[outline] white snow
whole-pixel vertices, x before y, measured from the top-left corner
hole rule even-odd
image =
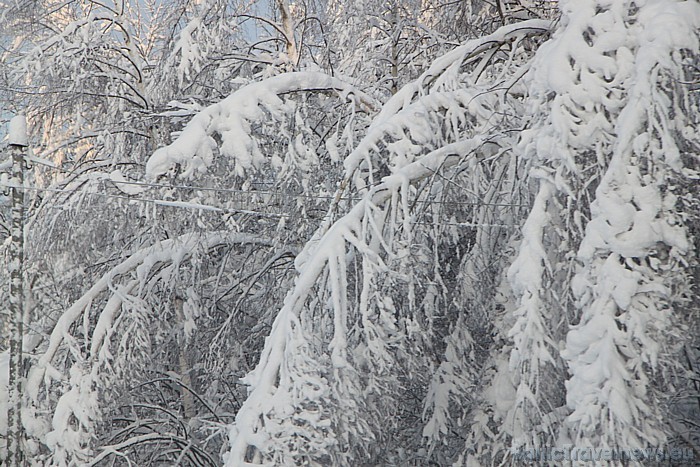
[[[183,167],[182,177],[190,177],[196,172],[204,173],[213,161],[216,144],[212,136],[215,132],[221,135],[222,143],[220,150],[222,155],[232,158],[235,163],[235,175],[243,176],[246,170],[257,168],[266,161],[256,142],[251,136],[251,124],[262,121],[267,116],[265,111],[269,112],[274,120],[276,116],[291,110],[278,95],[292,92],[327,89],[337,91],[344,99],[351,95],[361,103],[374,105],[374,100],[349,84],[337,78],[319,72],[294,72],[280,75],[247,85],[220,102],[208,107],[192,118],[175,141],[168,146],[158,149],[149,159],[146,166],[146,178],[154,180],[163,175],[176,166]]]
[[[17,115],[10,120],[9,129],[8,139],[10,145],[24,146],[28,146],[27,126],[26,119],[23,115]]]
[[[109,178],[119,190],[128,195],[136,195],[142,193],[148,189],[143,186],[133,183],[124,176],[121,171],[117,169],[111,172],[108,176]]]

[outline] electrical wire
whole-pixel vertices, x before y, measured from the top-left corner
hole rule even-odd
[[[228,188],[220,188],[185,185],[172,185],[126,180],[116,180],[105,178],[104,180],[116,184],[127,185],[176,190],[189,190],[222,193],[244,194],[249,196],[259,195],[283,196],[287,198],[324,200],[334,200],[335,196],[329,195],[288,194],[273,190],[247,190]],[[429,200],[416,200],[416,203],[425,204],[448,205],[510,207],[522,207],[527,208],[532,207],[528,204],[516,203],[489,203],[481,201],[451,201]],[[31,161],[45,166],[49,169],[59,171],[65,173],[72,173],[65,169],[40,162],[39,158]],[[341,197],[340,201],[353,201],[357,202],[362,200],[362,198],[352,197]]]
[[[414,225],[424,225],[434,227],[453,227],[476,228],[507,228],[516,229],[521,226],[518,224],[503,224],[473,223],[465,222],[445,223],[415,222]]]
[[[287,218],[291,215],[248,210],[244,209],[226,208],[219,207],[197,203],[177,201],[172,201],[143,198],[138,198],[94,192],[78,192],[74,190],[63,190],[33,187],[24,187],[20,190],[27,191],[61,193],[80,193],[81,195],[94,196],[111,199],[119,199],[134,202],[152,203],[159,206],[217,212],[232,214],[245,214],[257,217],[280,218]],[[506,228],[515,229],[519,228],[519,224],[485,224],[465,222],[413,222],[412,225],[422,225],[434,227],[491,228]],[[17,188],[14,186],[8,185],[7,188]]]
[[[46,188],[32,187],[19,187],[11,185],[4,185],[5,188],[19,189],[23,191],[48,192],[55,193],[75,193],[84,196],[96,196],[109,199],[120,199],[132,202],[137,202],[150,203],[161,206],[190,209],[237,214],[246,214],[261,217],[272,217],[276,218],[289,217],[289,214],[279,214],[248,210],[244,209],[226,208],[219,207],[197,203],[178,201],[172,201],[131,197],[88,191],[79,192],[75,190],[62,190]]]
[[[65,194],[79,194],[83,196],[95,196],[110,199],[118,199],[133,202],[149,203],[159,206],[235,214],[244,214],[257,217],[280,218],[289,218],[289,214],[265,212],[247,209],[227,208],[198,203],[179,201],[172,201],[119,195],[87,190],[45,188],[24,186],[19,189],[29,191]],[[110,178],[97,179],[117,184],[172,190],[186,190],[237,194],[249,197],[258,196],[267,196],[297,199],[312,199],[318,201],[335,199],[335,196],[322,195],[288,194],[273,190],[247,190],[227,188],[219,188],[185,185],[172,185],[125,180],[114,180]],[[486,206],[519,208],[530,206],[518,203],[496,203],[457,201],[423,200],[416,200],[415,203],[420,204],[455,206]],[[414,222],[415,225],[426,225],[442,227],[450,226],[468,228],[484,227],[507,228],[517,228],[517,225],[501,224],[447,223]],[[363,198],[351,197],[341,197],[340,200],[358,202]],[[65,172],[64,169],[39,162],[50,169]],[[0,185],[3,189],[19,187],[11,185]]]

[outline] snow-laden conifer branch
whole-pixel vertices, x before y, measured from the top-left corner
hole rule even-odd
[[[553,434],[539,421],[550,409],[543,409],[542,404],[557,406],[563,403],[560,377],[564,365],[559,356],[558,342],[564,333],[565,316],[571,305],[567,288],[559,289],[554,284],[566,281],[572,267],[565,253],[580,240],[588,187],[596,182],[596,163],[605,157],[600,144],[590,149],[590,141],[611,141],[612,118],[619,111],[607,96],[605,88],[614,76],[614,60],[598,56],[597,51],[586,46],[571,46],[584,41],[585,29],[578,16],[588,11],[588,7],[567,11],[552,39],[540,47],[525,78],[529,127],[521,133],[521,140],[515,151],[528,161],[531,179],[540,183],[527,219],[523,224],[518,252],[507,271],[507,277],[514,297],[514,303],[508,303],[507,329],[504,336],[510,344],[501,349],[504,355],[496,360],[497,374],[493,382],[503,386],[507,380],[511,386],[507,391],[504,387],[487,389],[487,398],[499,397],[493,403],[505,447],[535,446],[548,445],[554,442]],[[585,206],[576,213],[572,200],[577,200]],[[592,155],[595,159],[579,163]]]

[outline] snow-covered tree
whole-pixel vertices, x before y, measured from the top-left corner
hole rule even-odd
[[[449,206],[455,185],[460,188],[466,171],[502,157],[509,151],[513,136],[502,130],[510,115],[500,112],[503,101],[522,70],[517,66],[500,68],[495,62],[492,67],[500,72],[480,74],[490,60],[520,63],[528,54],[517,46],[502,55],[491,53],[512,41],[547,32],[548,22],[536,20],[498,30],[494,35],[468,42],[434,62],[419,79],[406,86],[387,102],[361,139],[345,159],[345,177],[336,200],[348,189],[362,198],[342,216],[339,205],[332,205],[323,223],[296,260],[300,274],[274,324],[257,368],[246,379],[252,391],[237,415],[231,434],[232,449],[227,458],[227,466],[265,461],[279,463],[332,460],[341,464],[359,460],[404,462],[418,453],[376,451],[365,440],[374,440],[384,447],[406,426],[387,426],[386,420],[402,420],[397,402],[413,392],[422,393],[426,382],[419,377],[431,368],[435,335],[450,328],[439,320],[457,320],[444,296],[448,290],[440,275],[455,273],[440,266],[436,252],[447,247],[439,238],[443,233],[440,209],[436,212],[429,205],[438,199]],[[451,253],[468,254],[470,241],[455,233]],[[325,442],[311,459],[298,451]],[[302,391],[310,378],[317,382],[313,390]],[[459,71],[465,62],[472,74]],[[304,422],[284,423],[289,416]],[[462,80],[470,79],[473,86],[461,86]],[[473,190],[489,190],[477,182]],[[329,445],[328,430],[335,435]]]
[[[2,38],[2,108],[28,112],[33,166],[28,172],[26,250],[28,380],[23,401],[24,454],[35,465],[509,465],[519,449],[570,445],[625,448],[697,445],[699,387],[693,380],[700,362],[696,249],[700,238],[698,50],[700,7],[696,1],[665,0],[327,1],[240,2],[235,0],[35,3],[33,9],[1,3],[14,39]],[[6,403],[5,379],[0,372],[0,411]],[[0,230],[7,253],[9,227]]]
[[[524,226],[517,256],[507,273],[516,299],[508,335],[512,343],[504,348],[511,362],[502,366],[489,395],[498,409],[501,431],[511,448],[563,445],[637,448],[662,445],[670,432],[668,406],[659,390],[667,391],[682,328],[679,322],[688,294],[688,267],[684,256],[689,252],[687,211],[681,199],[694,197],[685,190],[692,174],[682,166],[698,140],[688,129],[697,126],[688,87],[677,82],[697,52],[698,4],[691,2],[559,2],[562,13],[561,26],[550,41],[541,47],[529,77],[531,124],[523,133],[519,151],[530,161],[530,177],[539,184],[533,207]],[[664,27],[673,30],[674,34],[661,34]],[[512,388],[510,392],[498,387],[504,384]]]
[[[700,6],[696,2],[636,2],[626,5],[597,6],[594,17],[584,20],[586,12],[571,21],[590,28],[591,48],[601,52],[615,51],[616,65],[608,88],[618,93],[611,101],[617,111],[612,127],[616,139],[601,148],[604,155],[604,172],[590,207],[590,217],[577,255],[580,265],[570,283],[581,317],[568,333],[564,353],[571,377],[567,383],[567,404],[573,411],[565,421],[572,441],[600,446],[622,445],[636,448],[663,445],[669,433],[665,395],[670,390],[667,376],[686,337],[682,322],[689,291],[687,256],[691,250],[686,204],[694,191],[688,184],[694,177],[695,163],[688,159],[687,149],[698,147],[697,123],[686,85],[678,83],[689,58],[699,52]],[[602,16],[616,19],[613,25],[604,24],[610,20],[597,21]],[[617,41],[609,43],[605,36],[615,36]]]

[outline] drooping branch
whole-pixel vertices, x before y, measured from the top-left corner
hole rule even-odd
[[[103,293],[113,288],[113,282],[121,276],[134,273],[140,278],[128,288],[132,288],[144,280],[148,271],[158,264],[183,261],[195,248],[203,246],[208,249],[221,245],[240,244],[270,244],[268,240],[253,235],[227,232],[212,232],[202,236],[195,234],[186,234],[176,238],[163,241],[158,244],[138,251],[103,275],[87,292],[62,314],[54,326],[49,338],[48,345],[29,372],[28,380],[29,396],[36,400],[42,382],[51,363],[64,340],[70,333],[70,328],[83,313],[92,306],[93,302]],[[108,301],[99,317],[91,336],[89,358],[95,358],[116,314],[121,307],[122,297],[115,293]]]
[[[283,104],[279,97],[285,94],[297,92],[326,91],[336,92],[344,99],[352,99],[365,109],[370,110],[378,107],[375,100],[346,82],[323,73],[311,72],[296,72],[280,75],[243,87],[224,100],[209,107],[197,114],[185,127],[178,138],[171,145],[158,149],[149,159],[146,166],[146,178],[155,179],[164,174],[177,165],[184,167],[183,177],[191,176],[195,171],[205,172],[212,160],[212,134],[219,133],[223,141],[221,150],[225,155],[234,159],[242,170],[250,169],[260,164],[262,156],[256,151],[249,133],[250,122],[259,122],[264,116],[263,109],[273,112],[282,112]]]
[[[381,261],[361,237],[360,232],[363,217],[376,208],[384,205],[400,190],[423,179],[477,154],[481,146],[488,141],[478,136],[471,139],[452,143],[432,152],[384,179],[372,189],[344,216],[334,223],[320,239],[311,256],[305,259],[294,287],[287,296],[283,306],[275,320],[257,366],[245,379],[251,386],[251,392],[237,415],[231,436],[231,450],[228,454],[227,466],[253,465],[245,462],[250,447],[262,448],[262,443],[265,439],[260,421],[265,418],[268,410],[272,410],[271,394],[287,390],[284,385],[290,383],[279,376],[284,363],[290,330],[297,328],[298,314],[324,271],[342,269],[342,265],[333,264],[345,255],[346,244],[357,248],[361,254],[370,255],[374,261]],[[334,365],[344,365],[342,344],[345,340],[343,322],[339,328],[337,319],[335,333],[331,343]],[[345,284],[341,281],[334,284],[334,313],[343,315]]]

